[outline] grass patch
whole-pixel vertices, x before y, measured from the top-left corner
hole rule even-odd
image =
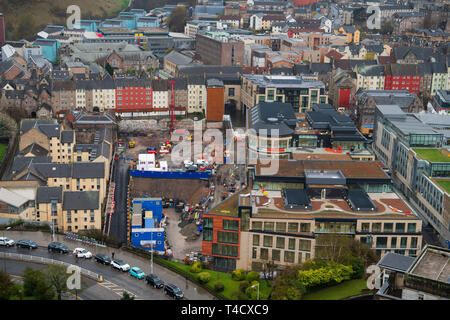
[[[0,161],[2,161],[6,152],[8,145],[6,144],[0,144]]]
[[[230,273],[226,273],[205,269],[202,270],[211,274],[211,280],[203,286],[210,290],[214,292],[214,284],[219,281],[224,284],[224,290],[219,293],[215,293],[219,298],[227,300],[233,300],[233,292],[239,291],[239,286],[240,282],[232,280]],[[157,258],[154,260],[174,271],[184,275],[188,274],[190,280],[195,280],[193,281],[198,282],[198,273],[191,273],[189,270],[190,265],[187,265],[172,261]],[[260,280],[260,300],[267,300],[268,297],[271,291],[272,286],[269,281]]]
[[[366,280],[362,279],[356,279],[344,282],[338,285],[326,288],[313,291],[307,294],[303,298],[303,300],[339,300],[347,298],[353,296],[361,294],[371,292],[367,287]]]
[[[446,156],[437,149],[413,149],[421,159],[426,160],[432,162],[450,162],[450,157]]]
[[[441,186],[447,193],[450,193],[450,180],[434,180],[434,182],[435,182]]]

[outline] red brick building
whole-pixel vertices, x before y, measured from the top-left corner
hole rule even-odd
[[[224,85],[222,81],[217,79],[209,79],[207,82],[207,100],[206,119],[207,121],[216,122],[222,122],[224,113]]]
[[[390,64],[385,66],[385,90],[406,90],[412,93],[418,94],[420,89],[421,76],[420,75],[418,65],[414,64]]]
[[[150,112],[152,108],[152,96],[153,92],[150,79],[116,79],[116,112]]]

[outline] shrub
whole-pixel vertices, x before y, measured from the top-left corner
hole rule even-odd
[[[248,298],[245,294],[239,291],[234,291],[231,295],[232,300],[247,300]]]
[[[258,291],[261,288],[258,288],[259,284],[258,286],[259,282],[257,281],[253,281],[245,291],[246,295],[252,300],[256,300],[257,299]]]
[[[190,270],[190,272],[195,273],[200,273],[202,271],[202,267],[200,262],[196,261],[191,265]]]
[[[214,290],[217,292],[222,292],[224,289],[224,284],[221,282],[219,281],[215,283],[214,286]]]
[[[358,257],[352,257],[352,258],[350,261],[351,266],[353,270],[353,273],[351,277],[353,279],[360,279],[363,277],[364,273],[364,263],[362,259]]]
[[[279,286],[271,292],[271,299],[274,300],[300,300],[302,297],[301,291],[294,287],[284,286]]]
[[[237,269],[232,272],[232,279],[236,281],[241,281],[246,279],[246,274],[245,270],[241,269]]]
[[[198,277],[199,281],[203,284],[205,284],[210,281],[211,277],[210,273],[206,272],[201,272]]]
[[[248,282],[259,281],[260,279],[260,274],[258,272],[252,271],[247,274],[247,280]]]
[[[297,280],[306,288],[310,288],[320,286],[327,286],[336,284],[340,283],[345,280],[349,280],[353,274],[353,270],[351,266],[347,266],[340,264],[329,262],[319,268],[310,270],[298,270]]]
[[[249,282],[247,281],[243,281],[241,282],[240,282],[239,286],[239,290],[243,293],[245,293],[245,291],[248,287],[249,286]]]

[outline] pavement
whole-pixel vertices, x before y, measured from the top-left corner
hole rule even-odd
[[[101,283],[97,283],[91,296],[95,298],[95,292],[101,292],[105,288],[121,296],[124,290],[136,296],[136,299],[151,300],[163,300],[170,299],[160,290],[150,287],[142,280],[138,280],[129,276],[128,272],[123,272],[117,271],[108,266],[101,265],[92,259],[87,260],[83,259],[78,259],[78,265],[102,276],[104,281]],[[15,253],[29,254],[67,262],[77,264],[76,259],[70,254],[65,255],[47,252],[47,244],[52,241],[52,235],[47,233],[26,231],[5,231],[4,235],[16,241],[23,239],[28,239],[34,241],[38,244],[39,248],[35,250],[28,250],[15,247],[9,248],[0,247],[0,251],[5,251]],[[177,286],[184,292],[186,299],[191,300],[211,300],[215,297],[204,289],[192,282],[188,281],[182,276],[159,265],[153,264],[153,273],[159,276],[164,283],[171,283]],[[65,244],[72,250],[76,247],[81,247],[91,251],[94,255],[98,253],[106,254],[111,257],[113,252],[115,253],[115,258],[121,259],[128,263],[131,267],[136,266],[142,269],[146,274],[150,274],[150,261],[123,250],[105,247],[107,248],[92,246],[75,241],[66,239],[61,235],[55,235],[55,241],[61,242]],[[113,295],[109,294],[108,297],[117,298]]]

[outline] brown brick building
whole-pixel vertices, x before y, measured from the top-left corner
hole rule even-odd
[[[215,79],[209,79],[207,82],[207,104],[206,117],[207,121],[219,122],[223,121],[224,109],[224,85],[222,81]]]
[[[196,39],[196,52],[204,64],[212,65],[233,66],[244,65],[244,43],[232,40],[228,38],[216,36],[209,36],[197,34]]]

